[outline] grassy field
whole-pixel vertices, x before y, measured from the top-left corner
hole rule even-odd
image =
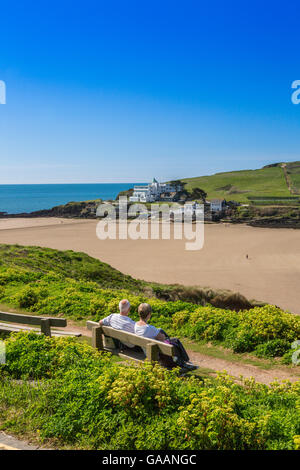
[[[187,183],[186,189],[190,191],[194,188],[199,187],[207,192],[207,199],[218,198],[224,198],[228,200],[234,200],[243,203],[249,203],[249,199],[257,197],[291,197],[292,195],[288,187],[283,170],[280,166],[275,166],[254,170],[248,170],[219,173],[210,176],[206,176],[183,179],[182,181]],[[300,188],[300,165],[289,163],[287,168],[291,173],[291,178],[293,183],[296,188]]]

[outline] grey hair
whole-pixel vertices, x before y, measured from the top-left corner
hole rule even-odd
[[[125,313],[129,310],[130,306],[130,302],[126,299],[124,299],[119,302],[119,307],[120,313]]]

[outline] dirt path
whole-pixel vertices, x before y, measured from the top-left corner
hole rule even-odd
[[[15,438],[2,432],[0,432],[0,451],[3,450],[37,450],[40,448],[37,446],[30,445],[25,442]]]
[[[238,362],[234,362],[223,359],[211,357],[203,354],[191,351],[187,351],[192,362],[202,368],[208,368],[217,371],[222,371],[226,370],[229,374],[237,378],[241,376],[248,378],[253,377],[258,382],[266,384],[269,384],[277,379],[280,381],[287,380],[294,382],[300,380],[300,377],[289,373],[280,369],[269,369],[271,370],[262,369],[256,366],[247,364],[242,364]]]
[[[289,190],[292,195],[296,194],[292,187],[291,181],[289,175],[288,175],[286,167],[287,167],[286,163],[282,163],[281,165],[282,171],[283,169],[285,179]]]
[[[300,380],[300,367],[299,370],[299,375],[293,374],[293,373],[280,368],[267,370],[253,365],[217,358],[187,349],[191,362],[200,367],[200,368],[211,369],[217,372],[226,370],[229,374],[239,379],[241,375],[247,378],[254,377],[257,382],[269,384],[277,379],[280,381],[287,380],[294,382]],[[91,337],[91,332],[85,328],[76,326],[73,322],[68,322],[68,330],[81,332],[83,336]]]

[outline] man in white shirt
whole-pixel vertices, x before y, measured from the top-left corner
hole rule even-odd
[[[128,316],[130,309],[130,302],[126,299],[120,300],[119,306],[120,314],[115,313],[108,316],[101,320],[100,320],[99,324],[104,326],[108,326],[118,330],[124,331],[135,334],[134,328],[136,323],[130,318]],[[128,343],[122,343],[126,346],[132,348],[135,346]]]

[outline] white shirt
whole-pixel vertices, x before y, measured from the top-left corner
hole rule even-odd
[[[155,327],[151,325],[139,325],[136,323],[135,322],[134,331],[136,335],[146,337],[151,339],[155,339],[159,333],[161,331]]]
[[[146,337],[152,339],[156,338],[160,331],[155,327],[151,325],[138,325],[136,322],[135,327],[135,333],[136,335]],[[145,356],[146,354],[146,348],[142,348],[144,352]]]
[[[124,331],[135,334],[134,326],[135,328],[135,322],[130,318],[128,316],[115,313],[110,315],[102,320],[104,326],[108,326],[118,330],[120,330]],[[135,346],[131,344],[122,342],[122,343],[129,347],[133,347]]]

